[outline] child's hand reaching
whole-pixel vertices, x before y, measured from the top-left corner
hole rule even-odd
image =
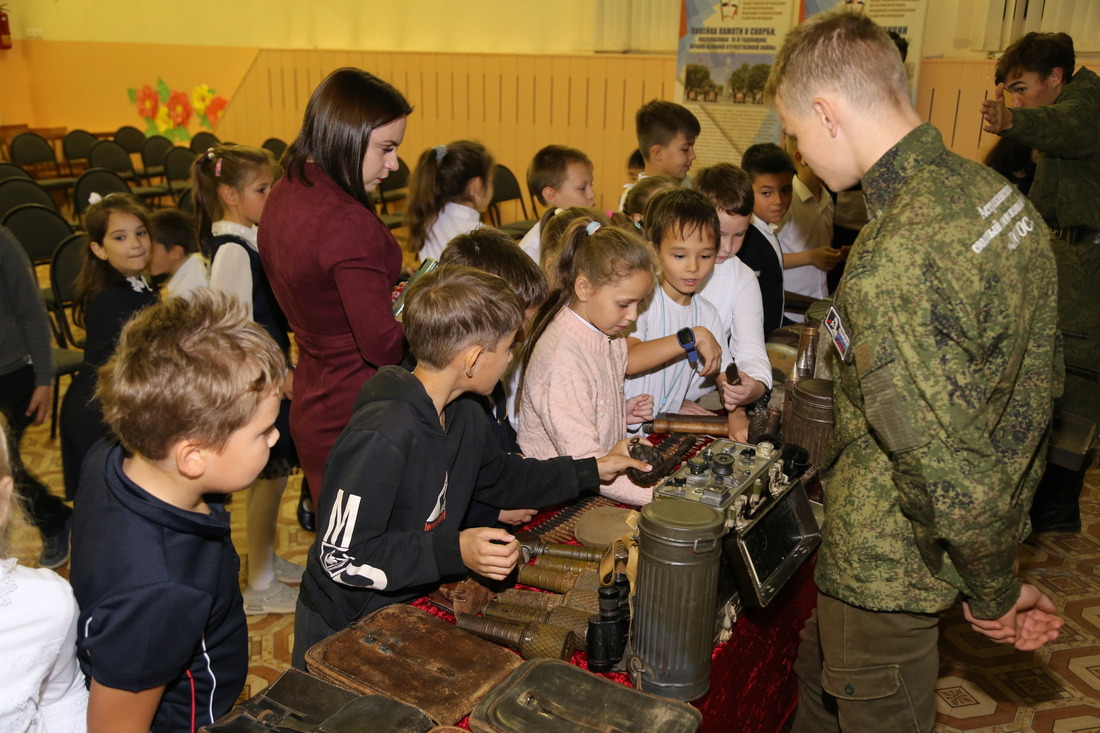
[[[507,510],[500,510],[498,517],[499,522],[515,526],[521,526],[531,521],[537,513],[537,509],[509,509]]]
[[[619,441],[607,455],[596,459],[600,478],[603,481],[610,481],[620,474],[625,472],[628,468],[634,468],[644,472],[652,471],[652,467],[648,464],[629,456],[629,448],[633,444],[653,445],[645,438],[628,438]]]
[[[749,419],[745,408],[738,408],[728,412],[728,439],[743,443],[748,441]]]
[[[684,400],[681,405],[678,411],[680,414],[693,415],[702,415],[711,416],[717,414],[703,407],[696,402],[691,400]]]
[[[631,398],[627,400],[625,409],[627,425],[635,425],[650,421],[653,419],[654,400],[652,395],[647,394],[643,394]]]
[[[462,531],[459,536],[461,557],[465,566],[476,573],[495,580],[502,580],[508,576],[518,563],[520,556],[520,547],[514,536],[501,528],[479,527]]]
[[[715,337],[707,327],[697,326],[692,329],[696,340],[696,349],[701,357],[698,372],[701,376],[707,376],[718,371],[722,365],[722,349]]]
[[[730,385],[725,379],[723,374],[718,377],[718,383],[721,389],[721,396],[723,405],[727,410],[731,411],[742,405],[750,404],[757,401],[764,393],[765,389],[763,384],[739,370],[741,385]]]

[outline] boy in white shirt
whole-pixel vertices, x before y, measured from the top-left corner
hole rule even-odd
[[[193,218],[179,209],[164,209],[151,214],[150,221],[152,246],[150,254],[149,269],[152,276],[169,275],[168,280],[164,284],[166,295],[188,297],[194,289],[209,286],[209,265],[205,257],[198,251]]]
[[[527,170],[527,181],[529,192],[542,204],[551,208],[588,207],[595,206],[594,181],[594,167],[587,155],[578,149],[560,145],[548,145],[537,152]],[[541,235],[542,229],[541,220],[520,240],[520,246],[536,263],[540,265]]]
[[[721,391],[723,404],[730,410],[729,437],[744,440],[747,436],[748,421],[745,412],[727,392],[730,388],[722,371],[730,361],[727,349],[717,336],[723,333],[722,321],[715,307],[697,293],[713,271],[720,227],[715,207],[705,196],[691,189],[675,188],[657,192],[646,209],[646,237],[656,247],[661,264],[659,286],[639,316],[628,338],[627,379],[624,388],[627,399],[644,394],[653,395],[655,415],[663,412],[707,415],[714,414],[694,402],[716,384]],[[708,385],[706,378],[717,374],[716,381]]]
[[[700,294],[716,307],[723,324],[723,335],[730,354],[738,365],[742,384],[727,388],[737,405],[748,405],[759,399],[772,385],[772,371],[765,347],[763,327],[763,309],[759,285],[753,271],[735,255],[739,252],[751,227],[750,220],[754,206],[754,191],[748,175],[740,168],[727,162],[703,169],[695,177],[692,187],[708,198],[716,210],[720,226],[720,235],[713,274],[704,284]]]
[[[764,308],[764,337],[783,324],[784,296],[783,253],[774,229],[783,219],[790,206],[792,194],[792,181],[796,172],[790,157],[774,143],[761,143],[749,147],[743,155],[741,166],[750,177],[755,197],[752,221],[753,226],[737,256],[757,274]]]

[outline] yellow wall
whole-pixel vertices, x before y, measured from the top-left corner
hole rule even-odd
[[[568,52],[593,49],[592,19],[601,0],[234,0],[190,0],[172,5],[146,0],[110,0],[106,3],[87,0],[6,0],[16,43],[39,31],[43,40],[66,41],[140,42],[158,44],[313,49],[347,49],[546,53]],[[676,27],[670,28],[669,48],[675,48]]]
[[[189,91],[203,82],[230,99],[247,72],[258,51],[254,48],[169,46],[152,44],[121,44],[85,42],[22,41],[10,51],[0,51],[0,74],[4,91],[0,95],[0,124],[28,124],[35,127],[56,127],[81,128],[93,131],[112,131],[127,123],[144,129],[144,123],[129,100],[126,88],[157,84],[160,77],[174,90]],[[199,129],[194,120],[190,127],[193,132]]]

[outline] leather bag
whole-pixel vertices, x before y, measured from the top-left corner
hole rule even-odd
[[[408,605],[396,604],[378,610],[309,649],[306,655],[307,668],[314,675],[356,692],[381,694],[420,708],[439,725],[452,725],[464,718],[485,695],[522,662],[513,652],[474,636],[430,614]]]
[[[693,733],[703,721],[700,712],[689,705],[638,691],[561,661],[550,659],[533,659],[523,664],[481,701],[470,716],[470,728],[477,733],[647,733],[654,731],[665,733]]]
[[[378,695],[363,696],[311,676],[297,669],[289,669],[266,689],[235,707],[212,725],[203,727],[201,733],[356,733],[363,730],[363,721],[368,720],[380,730],[402,733],[424,733],[432,728],[432,722],[424,712],[412,706]]]

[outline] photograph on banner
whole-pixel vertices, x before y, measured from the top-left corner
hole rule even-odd
[[[701,122],[702,131],[696,142],[696,169],[720,162],[739,162],[743,151],[755,142],[778,141],[780,127],[777,115],[763,103],[763,89],[777,50],[794,21],[795,3],[790,0],[683,0],[677,66],[677,101],[689,108]]]
[[[887,30],[896,32],[915,50],[905,62],[914,92],[927,8],[925,0],[682,0],[675,99],[692,111],[700,121],[702,129],[695,146],[697,169],[720,162],[739,162],[746,147],[759,142],[780,142],[780,125],[777,115],[763,103],[763,89],[777,50],[792,25],[827,10],[847,5],[853,12],[866,13]]]
[[[843,5],[856,12],[865,13],[888,32],[896,33],[910,50],[904,64],[910,81],[911,94],[915,102],[916,86],[928,5],[927,0],[844,0],[840,3],[835,0],[797,0],[800,7],[796,22],[801,22],[807,18]]]

